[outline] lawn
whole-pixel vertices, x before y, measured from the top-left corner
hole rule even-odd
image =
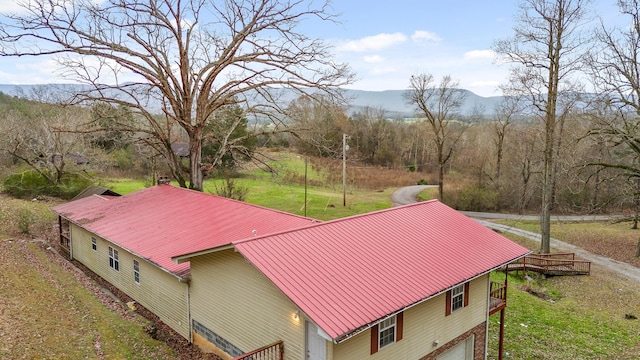
[[[56,253],[42,239],[34,240],[30,234],[16,234],[13,228],[7,228],[7,224],[14,224],[18,219],[10,219],[15,206],[32,209],[34,216],[42,216],[52,204],[47,202],[35,204],[31,202],[15,200],[0,195],[1,210],[3,222],[0,228],[0,260],[4,269],[0,273],[0,359],[78,359],[82,358],[133,359],[175,359],[178,355],[164,343],[152,339],[144,330],[149,322],[137,314],[129,312],[112,301],[109,308],[96,298],[95,284]]]

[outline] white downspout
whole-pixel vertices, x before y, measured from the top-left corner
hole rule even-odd
[[[190,276],[185,278],[180,278],[177,280],[181,283],[184,283],[186,286],[185,292],[186,298],[186,312],[187,318],[188,338],[189,344],[193,344],[192,323],[191,319],[190,300]]]
[[[490,273],[488,273],[487,276],[487,303],[486,312],[485,333],[485,342],[484,359],[487,360],[488,354],[488,346],[489,332],[488,334],[489,328],[489,317],[491,298],[491,286]]]

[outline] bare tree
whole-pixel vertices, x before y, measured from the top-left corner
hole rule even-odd
[[[514,37],[510,39],[498,41],[494,49],[515,65],[511,74],[511,84],[515,93],[527,97],[533,105],[533,111],[540,117],[544,124],[544,143],[541,215],[541,253],[550,253],[550,219],[554,195],[555,179],[558,133],[562,123],[558,118],[558,101],[559,97],[576,91],[575,84],[572,80],[571,76],[581,68],[581,55],[584,45],[579,33],[584,20],[587,0],[522,0]]]
[[[615,151],[616,157],[607,161],[593,161],[588,164],[600,168],[616,169],[631,185],[630,197],[633,203],[635,212],[633,228],[637,228],[640,205],[640,127],[639,121],[640,113],[640,4],[635,0],[619,0],[618,5],[621,13],[629,18],[630,22],[629,26],[623,29],[608,29],[602,24],[597,33],[598,46],[590,55],[591,74],[601,95],[599,101],[595,103],[601,106],[594,113],[594,126],[587,134],[593,138],[605,139]]]
[[[292,123],[291,128],[295,129],[297,138],[294,143],[299,151],[312,155],[337,158],[342,156],[342,139],[348,119],[342,106],[331,101],[331,98],[302,96],[290,104],[287,110],[287,114]]]
[[[87,120],[88,114],[80,109],[44,104],[22,100],[25,103],[20,106],[3,110],[0,114],[0,151],[5,152],[15,159],[25,164],[38,173],[51,185],[59,185],[64,175],[74,171],[70,169],[80,170],[76,165],[88,163],[88,159],[82,151],[88,149],[83,142],[83,138],[69,132]]]
[[[451,158],[457,143],[467,126],[453,120],[452,118],[459,109],[466,94],[459,87],[459,83],[455,81],[448,75],[443,77],[438,85],[436,84],[432,75],[424,73],[411,77],[409,90],[405,93],[405,98],[408,103],[415,106],[420,117],[425,117],[433,136],[437,159],[439,198],[443,202],[443,191],[445,167]]]
[[[201,150],[204,129],[216,111],[224,106],[239,105],[247,112],[278,120],[273,114],[282,111],[278,97],[286,89],[337,94],[336,87],[352,82],[353,76],[347,66],[332,61],[329,45],[298,32],[297,25],[303,21],[334,21],[328,2],[308,3],[302,0],[279,1],[275,0],[218,1],[202,0],[86,0],[64,1],[33,0],[22,2],[23,12],[3,15],[0,21],[0,56],[34,56],[53,55],[65,71],[64,76],[85,85],[76,89],[75,102],[101,101],[133,109],[146,120],[146,126],[134,128],[121,124],[114,124],[114,130],[126,130],[146,133],[145,139],[164,156],[181,185],[202,191],[203,178]],[[189,141],[189,165],[183,168],[170,145],[176,139],[175,126],[183,130]],[[215,166],[235,143],[246,139],[230,137],[234,129],[242,123],[238,120],[219,135],[221,143],[210,165]],[[158,102],[162,118],[155,115],[152,106]],[[278,131],[282,126],[268,130]]]
[[[508,130],[511,126],[514,120],[514,118],[520,115],[523,109],[523,104],[522,97],[518,96],[513,96],[506,91],[503,91],[504,96],[501,102],[497,105],[492,128],[494,136],[494,141],[496,156],[495,174],[492,180],[496,189],[500,192],[503,156],[505,145],[505,140]]]

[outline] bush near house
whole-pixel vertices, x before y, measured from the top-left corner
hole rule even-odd
[[[56,184],[51,184],[44,176],[33,170],[27,170],[14,173],[8,176],[3,183],[5,192],[17,198],[30,199],[46,196],[50,196],[65,199],[70,199],[89,186],[93,184],[91,180],[77,174],[66,174],[62,176],[60,183]]]

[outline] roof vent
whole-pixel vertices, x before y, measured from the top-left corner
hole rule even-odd
[[[257,236],[257,230],[253,229],[255,230],[252,230],[253,235],[254,237]]]
[[[160,176],[157,181],[157,184],[160,185],[170,184],[171,179],[167,176]]]

